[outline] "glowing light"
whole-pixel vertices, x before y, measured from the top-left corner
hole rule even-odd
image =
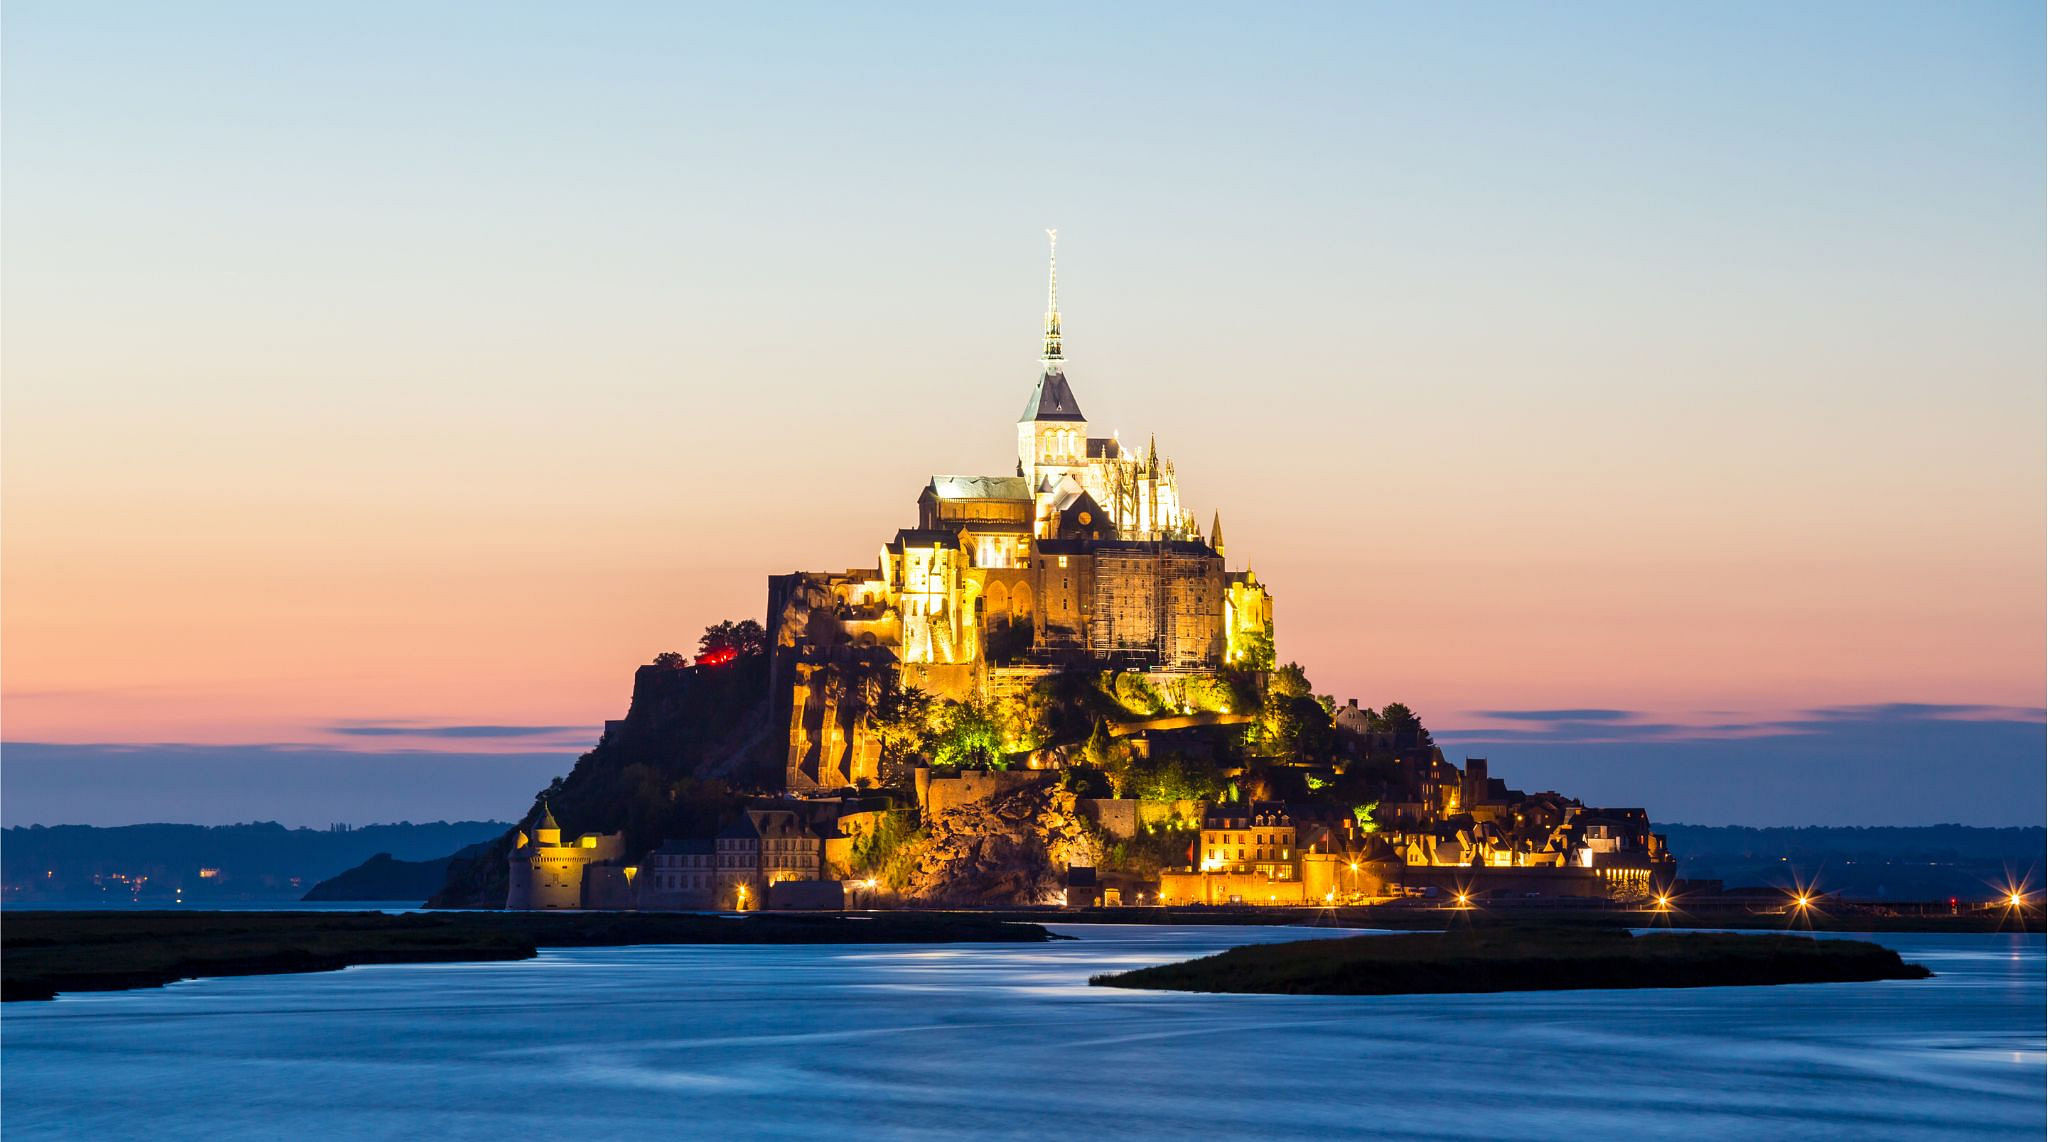
[[[2024,896],[2018,892],[2013,892],[2008,895],[2007,902],[2010,907],[2015,908],[2020,908],[2024,906],[2025,900]]]
[[[720,666],[733,662],[737,657],[737,651],[730,647],[716,647],[696,657],[696,664],[700,666]]]
[[[1811,903],[1811,899],[1806,893],[1801,893],[1794,896],[1794,903],[1796,907],[1803,909],[1809,907]]]

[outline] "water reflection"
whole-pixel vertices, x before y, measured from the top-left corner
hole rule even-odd
[[[9,1137],[343,1138],[552,1136],[1047,1137],[1273,1138],[1304,1133],[1385,1137],[1843,1137],[2041,1136],[2043,1095],[2043,946],[2040,936],[1879,936],[1941,974],[1935,980],[1775,988],[1398,997],[1201,996],[1089,989],[1090,974],[1208,953],[1238,943],[1345,934],[1328,930],[1071,926],[1077,940],[1022,946],[573,949],[518,963],[370,967],[323,975],[196,981],[160,991],[80,996],[6,1008],[4,1106]]]

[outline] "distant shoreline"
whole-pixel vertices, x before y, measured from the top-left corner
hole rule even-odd
[[[1344,907],[1215,906],[1178,908],[1136,907],[1075,910],[996,909],[958,913],[1025,922],[1075,924],[1232,925],[1288,925],[1409,931],[1439,931],[1464,924],[1498,922],[1573,929],[1621,929],[1728,930],[1767,932],[1883,933],[1888,932],[1943,933],[2043,932],[2041,910],[1965,912],[1960,914],[1887,916],[1847,910],[1830,912],[1818,907],[1787,915],[1677,908],[1661,911],[1598,908],[1576,909],[1483,905],[1460,908],[1444,906],[1371,905]]]

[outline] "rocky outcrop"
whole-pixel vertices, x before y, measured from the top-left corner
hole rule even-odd
[[[478,845],[453,856],[423,861],[399,861],[387,853],[375,854],[362,864],[318,883],[301,898],[306,901],[423,901],[439,890],[445,882],[451,861],[457,859],[472,860],[489,845]]]
[[[986,800],[952,807],[932,817],[902,896],[915,903],[952,906],[1031,905],[1059,903],[1069,866],[1096,866],[1101,850],[1098,831],[1079,809],[1074,794],[1057,787],[1048,779],[1002,792]]]
[[[768,655],[750,652],[728,662],[695,666],[662,661],[637,669],[627,717],[610,723],[597,746],[579,758],[571,772],[541,793],[567,835],[621,833],[626,853],[642,853],[671,837],[710,836],[737,811],[745,790],[770,784],[780,773],[782,746],[767,700]],[[509,830],[483,852],[450,860],[446,880],[428,901],[429,907],[496,908],[504,906],[509,886],[507,858],[517,830]],[[538,810],[539,796],[522,820]]]

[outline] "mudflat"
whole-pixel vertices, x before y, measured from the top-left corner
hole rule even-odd
[[[1867,942],[1786,934],[1664,933],[1641,935],[1610,929],[1502,925],[1488,928],[1315,940],[1240,947],[1196,960],[1092,977],[1095,986],[1219,993],[1374,995],[1628,988],[1665,988],[1919,979],[1933,975],[1925,966],[1904,963],[1895,951]]]
[[[326,971],[361,964],[529,959],[542,947],[621,946],[643,944],[777,944],[1035,942],[1053,938],[1042,926],[955,914],[769,914],[721,915],[616,913],[437,913],[393,915],[369,912],[79,912],[9,912],[0,923],[0,1000],[49,999],[62,992],[147,987],[198,977]]]

